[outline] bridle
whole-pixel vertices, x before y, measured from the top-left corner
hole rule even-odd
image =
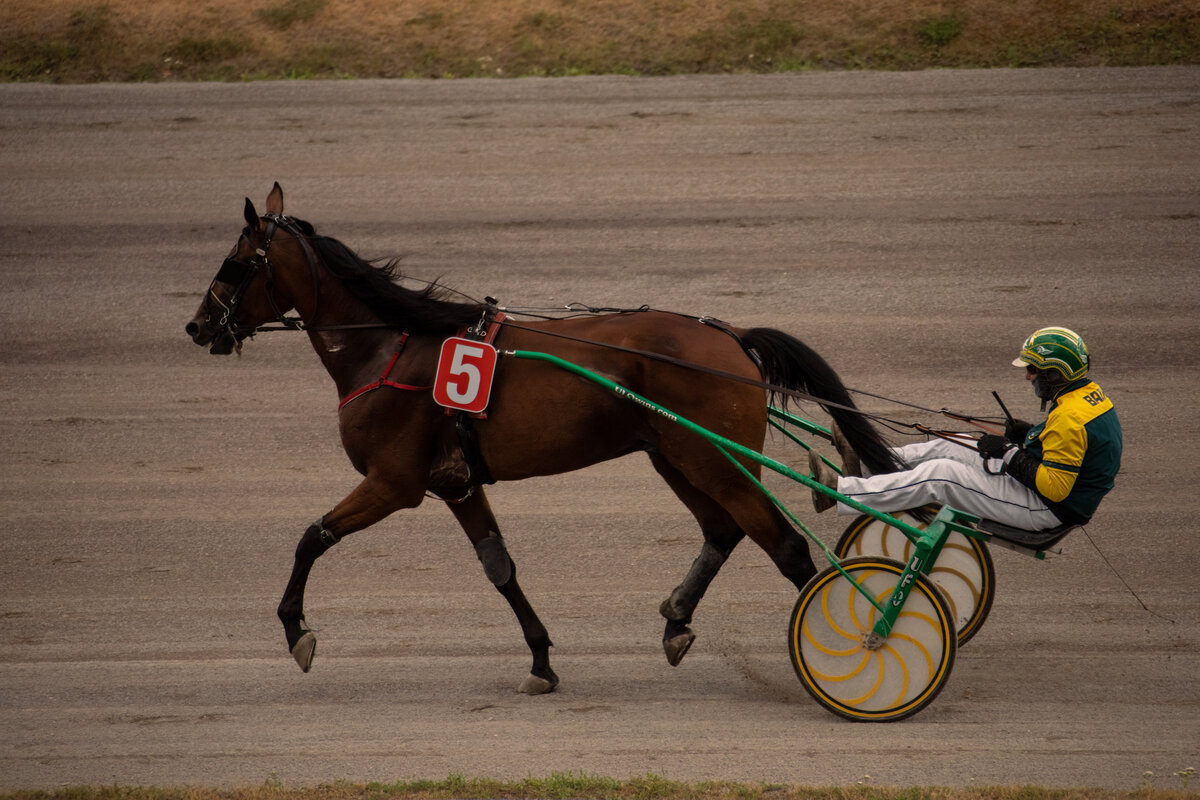
[[[236,341],[239,333],[250,336],[259,331],[272,330],[305,330],[306,326],[299,317],[286,317],[275,299],[273,266],[267,254],[277,231],[281,228],[293,236],[300,245],[311,271],[313,282],[313,312],[308,327],[316,320],[319,307],[320,293],[317,260],[305,233],[292,219],[280,214],[269,213],[262,216],[266,226],[261,245],[254,248],[254,254],[248,262],[237,258],[236,254],[225,259],[210,285],[205,301],[210,324],[215,316],[211,308],[214,302],[219,308],[219,316],[216,320],[216,333],[227,335]],[[248,330],[238,328],[235,319],[239,307],[250,285],[260,270],[265,273],[267,298],[279,327],[261,326]],[[234,290],[224,302],[215,290],[218,282],[234,287]],[[249,241],[247,231],[241,236]]]

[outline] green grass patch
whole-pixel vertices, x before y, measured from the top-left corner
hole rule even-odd
[[[926,18],[918,27],[917,34],[919,41],[924,45],[930,47],[942,47],[953,41],[961,35],[963,27],[963,23],[961,19],[954,15]]]
[[[1181,788],[1155,788],[1150,780],[1137,790],[1053,789],[1030,786],[893,788],[872,785],[868,775],[851,786],[818,788],[770,784],[717,781],[683,782],[652,775],[623,780],[572,773],[553,773],[545,778],[531,777],[516,781],[471,778],[454,773],[442,780],[418,780],[361,784],[337,782],[309,788],[288,788],[274,775],[261,785],[237,789],[132,787],[110,786],[61,788],[49,791],[23,791],[0,794],[0,800],[477,800],[748,800],[1195,800],[1200,796],[1186,788],[1195,770],[1182,770],[1174,775]]]

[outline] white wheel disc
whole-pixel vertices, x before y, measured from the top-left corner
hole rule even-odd
[[[835,567],[815,577],[805,588],[793,612],[789,634],[789,647],[796,672],[807,690],[825,707],[841,716],[857,721],[890,721],[913,715],[930,703],[948,679],[956,651],[954,627],[947,604],[940,593],[924,575],[918,578],[889,637],[874,651],[864,646],[864,636],[870,632],[881,614]],[[889,600],[903,570],[903,564],[870,556],[845,562],[841,566],[881,604]]]
[[[958,634],[958,645],[964,644],[979,630],[990,611],[995,591],[995,570],[985,543],[953,531],[928,576],[945,596],[950,607]],[[876,555],[906,563],[911,558],[915,547],[900,529],[869,516],[864,515],[855,519],[842,536],[835,550],[840,559]],[[927,524],[904,511],[892,515],[902,522],[923,530]]]

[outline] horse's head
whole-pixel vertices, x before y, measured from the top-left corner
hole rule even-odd
[[[283,191],[276,182],[266,201],[266,213],[260,216],[250,200],[246,198],[244,212],[246,226],[233,249],[218,271],[193,318],[186,326],[186,332],[196,344],[210,347],[210,352],[217,355],[226,355],[241,348],[242,341],[266,323],[274,321],[290,328],[300,328],[300,321],[283,316],[296,305],[298,265],[308,262],[315,276],[315,263],[303,235],[312,231],[302,231],[296,222],[283,215]]]

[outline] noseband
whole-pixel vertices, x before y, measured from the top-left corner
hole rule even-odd
[[[249,286],[260,270],[265,272],[267,297],[279,327],[259,326],[250,331],[248,335],[267,330],[304,330],[306,326],[299,317],[287,317],[277,304],[273,292],[274,278],[272,264],[267,254],[277,230],[281,228],[291,234],[299,243],[309,265],[313,281],[313,311],[311,322],[315,322],[319,305],[320,291],[316,257],[305,233],[289,218],[280,214],[266,214],[261,218],[267,223],[261,246],[255,248],[253,257],[247,262],[234,257],[226,258],[210,286],[206,301],[216,303],[221,309],[220,318],[215,322],[218,330],[236,339],[237,331],[234,318]],[[231,286],[235,289],[226,301],[222,301],[215,291],[217,282]],[[209,320],[215,316],[210,311]]]

